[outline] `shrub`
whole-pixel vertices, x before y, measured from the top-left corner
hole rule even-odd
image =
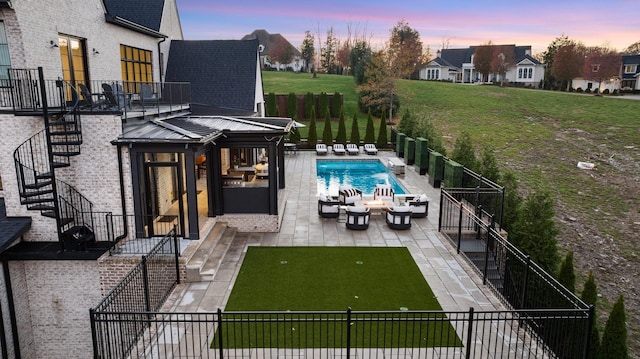
[[[269,117],[275,117],[279,116],[279,113],[275,93],[272,92],[268,94],[266,106],[266,115]]]
[[[339,117],[342,110],[342,96],[337,92],[332,96],[331,101],[331,117]]]
[[[331,119],[329,114],[329,110],[327,107],[324,112],[325,112],[324,124],[323,135],[323,142],[328,145],[331,145],[333,142],[333,138],[331,124]]]
[[[374,143],[375,141],[374,125],[371,110],[369,110],[368,114],[366,128],[365,137],[364,139],[365,143]]]
[[[628,358],[627,343],[626,317],[625,313],[623,297],[621,294],[614,305],[606,324],[599,349],[598,358]]]
[[[304,115],[307,119],[311,118],[311,112],[314,107],[314,97],[313,93],[309,92],[307,92],[304,97],[304,103],[303,101],[304,111]]]
[[[460,136],[456,140],[451,158],[453,160],[472,170],[472,171],[476,171],[476,159],[475,152],[471,138],[467,131],[462,131]]]
[[[299,143],[301,138],[301,136],[299,130],[294,126],[289,134],[289,141],[293,143]],[[294,116],[292,117],[294,121],[297,121],[297,116]]]
[[[292,118],[297,116],[298,110],[298,102],[297,95],[294,93],[289,93],[288,97],[287,98],[287,117],[288,117]]]
[[[592,270],[590,272],[587,280],[584,284],[583,290],[581,295],[581,299],[588,305],[592,305],[594,307],[590,343],[590,349],[587,355],[587,359],[596,359],[600,344],[600,336],[598,327],[597,322],[596,307],[597,301],[597,289]]]
[[[604,89],[602,92],[602,94],[609,94],[610,92],[611,91],[607,88],[608,89]]]
[[[347,138],[346,137],[346,127],[344,115],[344,111],[341,111],[339,116],[338,131],[336,137],[336,143],[342,143],[342,144],[346,143]]]
[[[319,93],[318,106],[319,111],[318,116],[324,118],[329,106],[328,97],[326,93],[324,92]]]
[[[379,132],[376,144],[380,148],[386,148],[388,144],[387,133],[386,116],[384,111],[380,120]]]
[[[312,105],[311,113],[311,117],[309,126],[308,139],[308,144],[314,148],[317,143],[317,124],[315,111],[315,107],[313,106]]]
[[[561,265],[560,270],[558,276],[558,281],[573,293],[575,293],[575,275],[573,261],[573,251],[569,251]]]
[[[350,142],[352,143],[359,144],[360,142],[360,138],[359,129],[358,125],[357,112],[354,112],[352,123],[350,138]]]
[[[576,90],[577,93],[583,93],[584,90],[580,87],[579,86]]]

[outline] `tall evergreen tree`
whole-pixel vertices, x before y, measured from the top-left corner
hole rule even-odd
[[[462,131],[460,136],[456,140],[453,152],[451,156],[451,159],[461,164],[471,170],[476,172],[476,159],[475,152],[471,138],[467,131]]]
[[[597,316],[596,312],[597,308],[597,289],[594,276],[592,271],[590,271],[587,281],[584,283],[583,292],[582,290],[581,298],[585,303],[594,307],[593,316],[593,324],[591,330],[590,346],[589,350],[587,354],[587,359],[596,359],[599,350],[600,344],[600,336],[598,327],[597,322]]]
[[[301,136],[299,131],[297,127],[293,126],[289,135],[289,141],[293,143],[298,143],[300,142],[300,138]],[[294,121],[297,121],[297,115],[292,117]]]
[[[346,127],[344,115],[344,111],[341,111],[339,117],[338,129],[336,137],[336,143],[340,143],[345,144],[347,139],[346,136]]]
[[[598,353],[598,358],[617,358],[624,359],[628,358],[627,340],[626,319],[623,296],[621,294],[615,303],[606,323]]]
[[[308,139],[308,144],[314,148],[317,143],[318,138],[317,133],[317,124],[315,112],[315,108],[316,107],[312,106],[311,111],[311,117],[309,126]]]
[[[322,91],[319,95],[318,104],[318,116],[324,118],[328,109],[329,103],[328,97],[327,93],[323,92]]]
[[[310,119],[311,117],[311,112],[314,107],[314,103],[315,99],[313,93],[309,92],[308,91],[305,95],[304,100],[304,114],[305,118]]]
[[[325,110],[324,126],[323,133],[323,142],[328,145],[332,145],[333,141],[333,138],[331,124],[331,120],[329,110],[327,107]]]
[[[339,92],[335,92],[332,97],[331,100],[331,117],[339,117],[340,114],[342,110],[342,97]]]
[[[383,111],[380,121],[379,131],[377,139],[376,144],[379,148],[386,148],[388,145],[387,127],[386,120],[386,116],[384,112]]]
[[[269,117],[277,117],[279,116],[279,112],[275,93],[271,92],[272,93],[269,93],[267,97],[266,110],[266,115]]]
[[[523,201],[522,197],[519,193],[518,187],[518,182],[513,171],[507,170],[502,176],[502,184],[505,189],[503,213],[503,220],[501,224],[501,227],[510,233],[518,219]]]
[[[569,251],[566,256],[560,267],[560,270],[558,276],[558,281],[573,293],[575,293],[575,279],[576,281],[573,262],[573,251]]]
[[[360,135],[359,131],[357,115],[357,111],[355,111],[353,116],[351,130],[350,138],[350,142],[359,145],[360,141]]]
[[[409,110],[406,108],[400,122],[397,127],[398,132],[404,133],[408,137],[414,138],[417,137],[418,127],[417,119],[411,115]]]
[[[297,117],[298,109],[298,99],[296,94],[294,93],[289,93],[289,94],[287,98],[287,117],[292,118],[295,116]]]
[[[533,260],[549,273],[555,273],[558,267],[560,260],[560,256],[558,252],[557,241],[556,237],[559,231],[556,227],[554,220],[555,213],[553,200],[549,192],[543,191],[538,191],[527,196],[513,229],[509,236],[511,242],[526,254],[530,255]]]
[[[372,144],[375,143],[375,139],[374,126],[371,110],[369,110],[367,118],[366,130],[365,135],[364,142]]]
[[[485,147],[482,152],[478,169],[480,174],[485,178],[496,183],[500,183],[500,172],[493,148],[489,147]]]

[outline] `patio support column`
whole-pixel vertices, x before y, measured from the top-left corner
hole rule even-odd
[[[184,168],[189,169],[185,171],[187,199],[188,208],[187,208],[189,228],[189,239],[194,240],[199,240],[199,226],[198,219],[197,202],[195,160],[195,155],[191,152],[186,151],[184,156],[185,160],[185,164]],[[181,172],[179,167],[178,175]]]
[[[211,147],[206,153],[206,178],[208,209],[206,214],[210,217],[216,217],[215,209],[215,205],[214,198],[219,197],[216,191],[214,184],[221,182],[213,179],[216,178],[215,174],[219,172],[214,171],[214,168],[219,168],[218,161],[216,161],[216,155],[213,149]]]
[[[284,161],[285,163],[284,156],[284,141],[282,140],[278,143],[277,147],[277,151],[278,157],[277,155],[278,163],[278,181],[279,189],[284,189],[285,187],[285,172]]]
[[[269,195],[269,215],[278,214],[278,188],[279,176],[278,172],[283,171],[283,169],[279,169],[278,166],[279,159],[278,158],[278,153],[276,143],[272,141],[268,143],[268,153],[277,155],[272,155],[268,157],[268,176],[270,180],[268,185]]]
[[[223,209],[222,175],[221,160],[221,152],[219,146],[214,146],[209,153],[211,156],[211,160],[212,166],[207,169],[208,182],[210,183],[211,193],[210,191],[209,197],[210,211],[213,211],[213,215],[220,215],[224,214]],[[206,166],[210,166],[208,162]]]

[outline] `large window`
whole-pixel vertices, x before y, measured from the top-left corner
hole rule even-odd
[[[153,82],[152,51],[149,51],[124,45],[120,45],[121,64],[122,78],[127,92],[139,92],[136,83],[148,83]]]
[[[625,68],[624,73],[629,74],[634,74],[636,72],[637,66],[638,65],[625,65]]]
[[[66,35],[60,35],[58,40],[62,65],[63,79],[75,85],[79,83],[87,84],[86,57],[84,40]]]
[[[0,21],[0,86],[8,86],[8,70],[11,66],[10,58],[9,53],[8,42],[4,25],[4,21]]]

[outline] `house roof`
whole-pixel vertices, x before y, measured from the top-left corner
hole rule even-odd
[[[182,116],[167,119],[150,121],[138,126],[133,127],[124,132],[121,136],[111,143],[172,143],[176,144],[187,143],[198,143],[205,144],[229,133],[242,133],[280,135],[289,131],[293,121],[288,118],[266,118],[244,117],[212,116]]]
[[[452,66],[462,68],[463,64],[472,62],[472,56],[475,52],[477,46],[472,46],[467,48],[451,49],[444,49],[440,51],[440,56],[433,60],[442,66]],[[519,63],[525,59],[527,59],[538,65],[541,63],[529,55],[531,52],[531,46],[501,45],[495,45],[498,46],[505,46],[514,48],[515,58],[515,63]]]
[[[254,111],[255,106],[258,64],[258,40],[172,40],[168,57],[165,81],[170,82],[191,82],[191,103],[249,111]]]
[[[126,26],[126,22],[141,26],[159,33],[164,7],[165,0],[148,0],[142,1],[120,0],[103,0],[104,5],[107,13],[107,19],[124,19],[125,21],[119,25]]]
[[[269,34],[265,29],[258,29],[260,30],[255,30],[250,34],[246,35],[241,39],[243,40],[258,39],[260,45],[264,46],[262,53],[266,55],[269,52],[271,44],[273,44],[280,40],[284,40],[288,46],[292,49],[294,56],[302,57],[301,52],[280,34]]]

